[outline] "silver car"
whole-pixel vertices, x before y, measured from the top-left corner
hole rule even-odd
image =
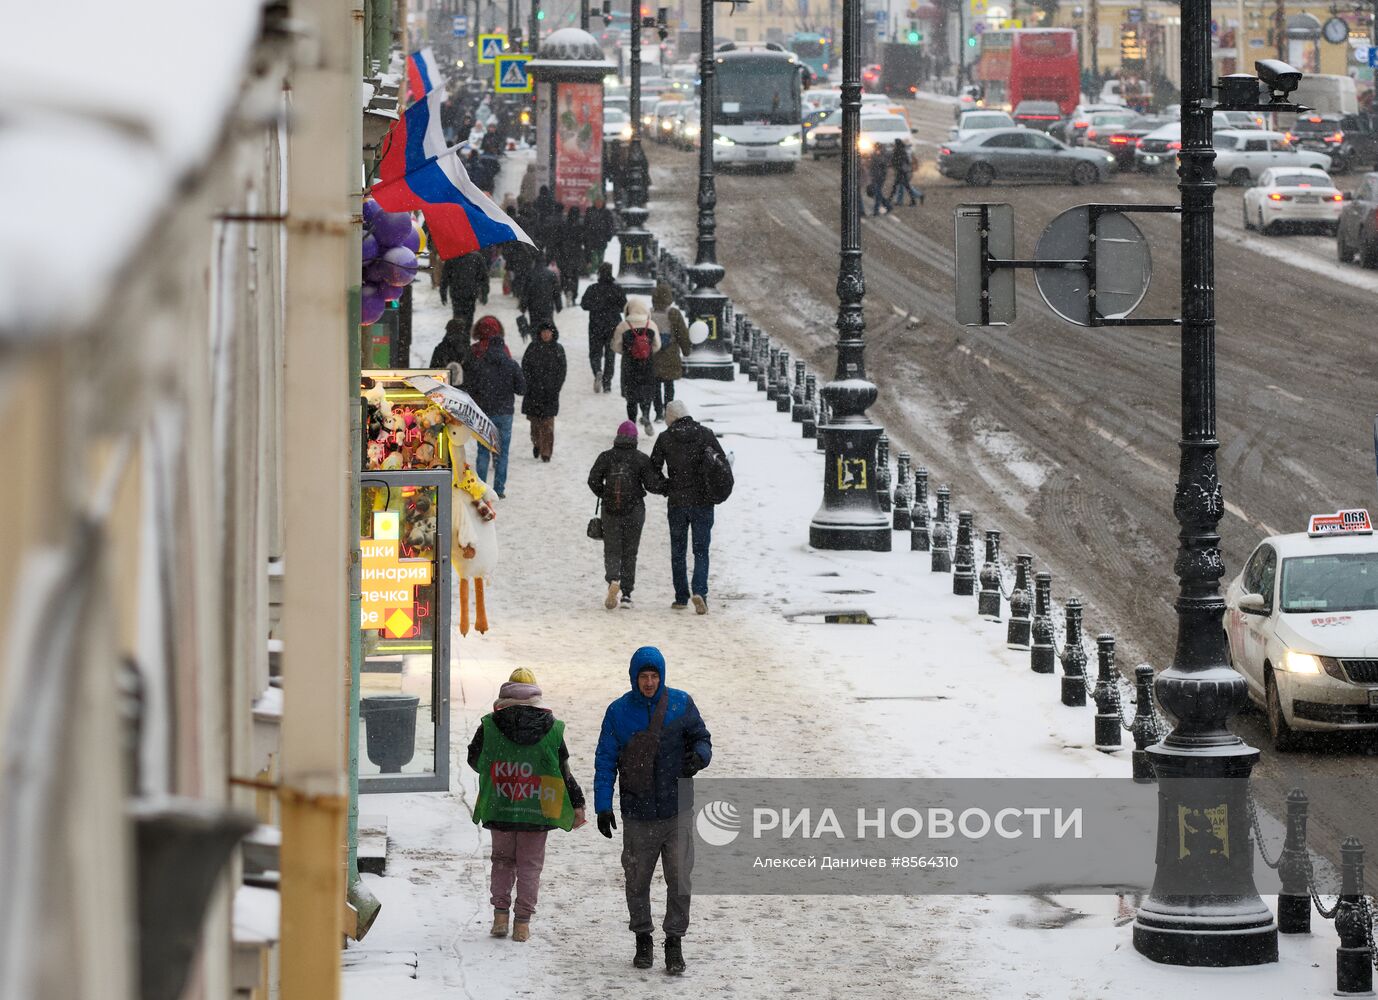
[[[938,159],[938,169],[943,176],[964,181],[972,186],[986,186],[995,181],[1030,180],[1062,182],[1083,185],[1104,181],[1115,169],[1115,156],[1098,149],[1071,147],[1036,130],[1024,128],[990,130],[964,142],[952,143],[941,147]]]

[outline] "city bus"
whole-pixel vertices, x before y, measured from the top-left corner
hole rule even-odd
[[[1080,63],[1076,31],[1072,29],[1048,29],[987,30],[980,37],[980,52],[974,71],[974,80],[984,88],[985,107],[1010,111],[1026,100],[1055,101],[1064,115],[1070,114],[1080,101]]]
[[[820,85],[826,85],[830,68],[829,40],[822,34],[810,32],[799,32],[790,36],[787,45],[788,50],[794,54],[798,60],[808,68]]]
[[[792,171],[801,159],[802,138],[801,67],[796,56],[773,42],[762,46],[739,46],[730,42],[717,48],[712,146],[714,164],[727,165],[759,164],[763,166],[777,165]]]

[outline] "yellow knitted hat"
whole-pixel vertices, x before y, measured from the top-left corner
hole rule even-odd
[[[519,683],[535,685],[537,682],[534,673],[527,668],[516,668],[509,677],[509,681]]]

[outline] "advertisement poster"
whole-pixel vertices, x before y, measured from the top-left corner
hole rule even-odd
[[[555,133],[556,137],[556,174],[555,197],[563,206],[589,208],[602,189],[602,83],[565,83],[558,84]]]

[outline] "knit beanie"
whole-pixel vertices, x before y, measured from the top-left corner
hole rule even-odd
[[[690,413],[686,403],[679,398],[670,402],[666,407],[665,412],[667,424],[673,424],[682,418],[690,416]]]
[[[617,429],[616,437],[627,437],[633,439],[638,438],[638,432],[636,423],[630,420],[626,420],[621,423]]]
[[[535,685],[537,682],[533,672],[527,668],[517,668],[512,672],[508,681]]]

